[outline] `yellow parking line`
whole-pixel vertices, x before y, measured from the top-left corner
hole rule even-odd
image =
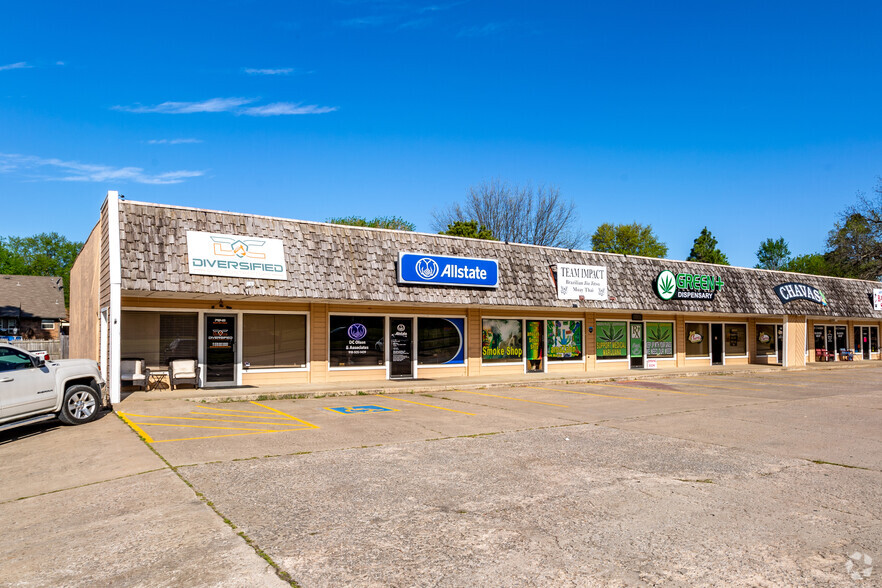
[[[454,390],[454,391],[463,393],[480,395],[485,396],[506,399],[539,404],[554,406],[558,407],[569,408],[567,405],[563,405],[552,403],[516,398],[510,397],[477,392],[461,390]]]
[[[146,415],[127,413],[130,417],[147,418],[152,418],[180,420],[203,421],[225,423],[254,424],[261,424],[263,425],[270,424],[290,427],[299,425],[279,423],[256,422],[219,419],[211,419],[192,417],[180,417],[156,415]],[[144,425],[149,423],[140,423]]]
[[[245,415],[227,414],[222,414],[207,412],[200,412],[192,411],[188,414],[194,414],[201,415],[212,416],[216,417],[225,416],[229,418],[257,418],[269,420],[275,420],[279,421],[292,420],[286,417],[266,416],[257,416],[254,414]]]
[[[142,429],[137,425],[130,420],[124,413],[118,412],[117,413],[120,417],[148,443],[153,443],[154,441],[151,436]]]
[[[302,423],[306,425],[311,428],[317,429],[320,428],[319,426],[293,416],[268,406],[253,401],[250,402],[253,404],[285,416],[291,419]]]
[[[165,427],[188,428],[210,429],[231,430],[253,431],[262,432],[272,432],[289,431],[295,429],[260,429],[236,427],[226,427],[202,425],[190,425],[159,423],[152,423],[154,422],[146,423],[139,423],[146,426],[161,426]],[[300,431],[304,429],[296,429]]]
[[[685,392],[681,391],[671,390],[656,388],[637,386],[632,386],[624,384],[615,384],[593,383],[588,383],[587,386],[602,386],[623,389],[630,389],[645,390],[655,392],[660,392],[685,395],[695,395],[704,396],[707,394]]]
[[[769,385],[791,387],[805,387],[805,384],[798,384],[782,383],[772,382],[771,380],[767,381],[743,380],[746,383],[754,385]]]
[[[720,389],[734,391],[742,390],[747,391],[763,391],[758,389],[752,388],[742,387],[738,388],[729,386],[723,386],[708,384],[701,383],[683,382],[676,382],[671,385],[677,385],[694,386],[698,387]]]
[[[158,443],[182,441],[220,438],[238,436],[256,435],[273,433],[281,431],[265,431],[261,432],[241,433],[219,435],[214,435],[197,437],[183,438],[168,439],[153,441],[153,443]]]
[[[210,406],[198,406],[202,409],[222,411],[226,412],[235,413],[239,413],[260,415],[264,415],[269,414],[265,411],[248,411],[244,410],[228,409],[218,408]],[[290,418],[288,415],[284,418]]]
[[[619,396],[595,393],[576,391],[560,389],[556,389],[540,387],[531,386],[528,388],[543,390],[569,393],[609,398],[623,399],[640,401],[644,401],[646,400],[641,398],[627,397]]]
[[[421,403],[413,401],[396,398],[383,395],[374,395],[377,397],[388,399],[396,400],[408,403],[429,407],[434,408],[441,410],[459,413],[464,414],[471,416],[477,416],[476,414],[442,407],[428,404]]]

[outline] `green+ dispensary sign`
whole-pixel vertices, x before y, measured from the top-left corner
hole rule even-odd
[[[723,289],[724,283],[721,277],[699,274],[681,273],[675,274],[667,269],[658,274],[655,283],[656,294],[663,300],[713,300],[716,293]]]

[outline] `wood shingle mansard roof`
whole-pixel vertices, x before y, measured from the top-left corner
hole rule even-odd
[[[790,273],[478,240],[421,233],[373,229],[127,201],[120,201],[121,288],[133,295],[146,294],[173,297],[264,298],[321,301],[560,308],[573,308],[574,301],[559,300],[551,270],[559,263],[607,266],[610,300],[577,302],[579,308],[639,312],[644,311],[819,316],[882,319],[882,312],[872,310],[871,293],[881,283]],[[188,274],[186,235],[188,230],[278,239],[284,242],[288,280],[280,281],[195,275]],[[495,259],[499,262],[499,287],[495,289],[398,285],[396,265],[399,251]],[[663,269],[678,273],[695,273],[722,277],[726,286],[711,300],[662,300],[655,295],[654,280]],[[787,282],[800,282],[816,287],[826,294],[828,307],[801,299],[782,304],[772,287]]]
[[[0,275],[0,317],[14,317],[58,320],[66,318],[67,314],[64,302],[63,282],[61,277],[53,276]]]

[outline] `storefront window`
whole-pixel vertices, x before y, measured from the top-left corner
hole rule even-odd
[[[686,357],[709,357],[709,348],[708,325],[704,323],[686,323]]]
[[[145,359],[147,366],[167,366],[171,359],[197,359],[198,314],[194,313],[166,313],[131,311],[123,311],[121,318],[121,354],[122,358]]]
[[[879,347],[878,340],[879,342],[878,331],[878,327],[870,327],[870,351],[874,353],[879,352]]]
[[[672,358],[674,355],[674,323],[646,322],[646,351],[647,357],[658,358]]]
[[[546,324],[548,355],[549,361],[568,361],[581,360],[583,352],[582,339],[583,325],[581,320],[547,320]]]
[[[623,321],[597,321],[596,325],[597,333],[596,339],[597,359],[622,359],[627,358],[628,350],[626,337],[627,333],[627,324]]]
[[[740,324],[726,324],[724,336],[725,342],[724,344],[725,354],[732,356],[747,355],[747,347],[746,334],[747,330],[746,325]]]
[[[305,315],[275,314],[244,314],[243,319],[243,360],[245,369],[262,368],[301,368],[306,366],[306,319]]]
[[[418,359],[418,365],[459,365],[464,363],[465,354],[464,337],[464,318],[445,318],[421,317],[417,319]]]
[[[373,367],[385,365],[384,343],[385,339],[385,317],[351,316],[330,316],[329,349],[329,367]]]
[[[523,344],[522,321],[511,319],[483,319],[482,324],[482,362],[489,363],[518,362],[523,361]]]
[[[815,326],[814,329],[815,349],[826,349],[825,332],[825,326]],[[856,344],[858,349],[860,349],[860,336],[859,329],[857,326],[855,329],[855,338]]]
[[[854,343],[854,349],[856,353],[862,351],[862,344],[861,327],[857,326],[853,327]],[[818,348],[817,335],[818,327],[815,327],[816,348]]]
[[[770,355],[776,353],[776,325],[756,325],[757,337],[757,355]]]

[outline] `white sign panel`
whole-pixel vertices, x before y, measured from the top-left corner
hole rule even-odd
[[[281,240],[244,236],[187,231],[188,266],[190,274],[277,280],[287,279],[283,244]]]
[[[565,300],[577,300],[583,297],[587,300],[607,300],[608,296],[607,283],[607,269],[603,266],[596,266],[561,264],[557,264],[557,276],[558,298]]]
[[[882,311],[882,289],[873,289],[873,306],[874,310],[878,310]]]

